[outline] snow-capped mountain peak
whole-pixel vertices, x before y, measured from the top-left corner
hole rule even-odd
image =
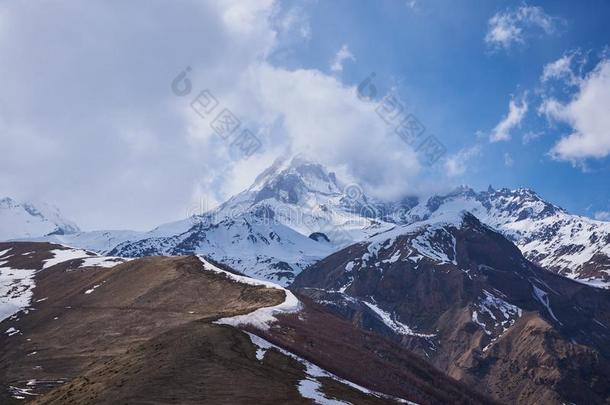
[[[297,156],[291,159],[278,160],[268,169],[259,176],[251,187],[222,204],[214,214],[219,217],[224,217],[265,212],[267,217],[278,223],[306,236],[316,233],[325,234],[332,245],[336,247],[344,246],[395,226],[391,221],[381,220],[382,212],[377,209],[382,203],[365,194],[359,186],[343,181],[325,167],[302,156]]]
[[[291,159],[279,159],[268,169],[258,176],[254,183],[249,189],[250,192],[256,192],[255,202],[272,197],[284,200],[288,202],[297,203],[302,193],[311,192],[331,195],[337,194],[342,192],[342,188],[338,182],[335,173],[328,171],[325,167],[302,156],[297,156]]]
[[[49,235],[59,235],[75,233],[79,231],[78,226],[73,222],[64,218],[60,211],[55,207],[48,204],[39,203],[35,204],[28,202],[20,202],[8,197],[0,199],[0,240],[5,240],[37,237]]]

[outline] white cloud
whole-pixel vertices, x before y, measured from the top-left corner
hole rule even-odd
[[[579,84],[577,90],[568,102],[564,103],[554,98],[545,98],[539,108],[539,113],[545,115],[548,119],[569,125],[572,129],[572,133],[560,139],[551,150],[551,155],[556,159],[578,163],[587,158],[603,158],[610,155],[610,115],[607,108],[610,104],[610,59],[602,59],[593,70],[583,77],[578,79]]]
[[[525,146],[526,145],[544,135],[544,132],[538,131],[540,132],[529,131],[525,133],[524,133],[522,138],[522,142]]]
[[[610,221],[610,211],[599,211],[594,214],[594,218],[597,220],[602,221]]]
[[[330,70],[334,72],[342,72],[344,63],[348,60],[354,61],[356,60],[354,56],[351,52],[345,43],[336,54],[330,65]]]
[[[446,159],[444,164],[446,172],[449,177],[455,177],[463,175],[466,171],[470,160],[480,155],[481,149],[481,145],[474,145],[474,146],[462,149],[455,154],[450,156]]]
[[[249,184],[255,176],[281,154],[304,152],[370,187],[379,195],[394,195],[417,188],[420,170],[414,151],[400,140],[375,113],[373,103],[358,100],[355,87],[343,85],[336,77],[313,69],[286,69],[272,65],[268,59],[281,41],[281,30],[294,31],[302,22],[273,20],[290,14],[277,12],[278,3],[270,1],[183,1],[179,7],[169,2],[150,8],[144,0],[126,3],[120,7],[105,1],[78,2],[59,0],[34,4],[27,1],[0,2],[3,35],[0,39],[0,70],[4,90],[0,93],[2,158],[0,162],[0,191],[20,199],[36,198],[57,204],[84,228],[122,227],[144,229],[182,217],[195,199],[218,202]],[[247,160],[233,161],[226,141],[214,133],[207,122],[194,113],[189,105],[198,92],[206,88],[264,142],[261,151]],[[182,98],[172,94],[169,82],[188,65],[194,92]]]
[[[520,125],[528,110],[528,105],[525,93],[519,102],[513,98],[509,101],[509,109],[508,113],[493,129],[490,135],[490,141],[493,142],[506,141],[511,139],[511,130]]]
[[[575,78],[571,68],[572,60],[574,56],[573,54],[567,54],[559,59],[544,66],[542,75],[541,80],[543,83],[548,81],[551,79],[558,79],[567,78],[571,81],[575,80]]]
[[[542,7],[523,5],[515,9],[505,11],[496,13],[488,22],[488,30],[485,37],[485,42],[492,47],[497,48],[509,49],[513,45],[519,43],[524,43],[526,38],[530,33],[534,29],[550,34],[556,31],[560,20],[545,13]]]
[[[582,82],[583,70],[588,61],[588,53],[579,50],[575,50],[566,53],[560,58],[545,65],[540,80],[543,85],[545,85],[554,80],[567,84],[569,86],[577,86],[583,83]]]
[[[506,152],[504,155],[504,163],[506,167],[512,167],[514,163],[514,161],[510,153]]]
[[[276,6],[274,12],[272,22],[273,28],[277,33],[279,40],[289,45],[292,39],[308,40],[311,39],[311,27],[307,11],[300,5],[296,5],[289,8],[287,8]]]

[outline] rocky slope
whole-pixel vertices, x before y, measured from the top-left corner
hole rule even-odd
[[[449,375],[480,389],[500,401],[508,403],[603,403],[610,395],[610,292],[578,283],[544,270],[528,261],[512,243],[470,214],[438,210],[426,220],[398,228],[337,252],[301,273],[291,287],[362,328],[383,335],[416,351]]]
[[[180,403],[189,404],[288,403],[303,404],[315,401],[329,403],[381,404],[402,402],[398,397],[424,404],[442,404],[450,397],[458,403],[486,403],[490,401],[423,362],[403,347],[374,335],[369,336],[312,303],[301,301],[290,292],[276,285],[251,279],[198,257],[150,257],[126,261],[95,256],[61,246],[41,243],[0,243],[3,276],[18,269],[30,270],[31,274],[23,307],[0,323],[0,402],[9,404],[27,401],[38,404],[93,403]],[[310,318],[314,313],[334,329],[336,336],[307,334],[307,342],[286,340],[286,335],[296,320]],[[353,382],[354,372],[346,358],[366,359],[370,373]],[[349,335],[354,339],[348,347],[341,341]],[[385,351],[371,351],[370,344]],[[395,378],[390,384],[384,377],[389,375]]]

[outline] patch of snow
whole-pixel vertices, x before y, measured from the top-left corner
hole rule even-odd
[[[392,264],[396,262],[400,259],[401,251],[399,250],[397,251],[396,251],[390,259],[387,259],[382,262],[385,263]]]
[[[346,293],[345,292],[349,286],[353,283],[354,279],[353,276],[350,276],[347,282],[342,286],[338,289],[338,292],[342,293]]]
[[[14,328],[15,327],[9,327],[5,332],[8,336],[12,336],[20,332],[20,331]]]
[[[552,310],[550,306],[550,302],[548,297],[548,293],[534,285],[532,285],[533,289],[533,295],[539,302],[545,306],[548,312],[554,320],[561,324],[561,322],[557,319]]]
[[[451,263],[457,266],[456,257],[456,241],[454,236],[444,228],[439,228],[435,226],[425,228],[427,229],[423,233],[415,238],[411,243],[414,248],[422,255],[444,264],[445,263]],[[442,243],[449,241],[450,239],[451,243],[450,248]],[[453,257],[452,259],[447,255],[450,251]]]
[[[9,267],[0,267],[0,321],[10,317],[29,306],[33,293],[32,291],[35,285],[34,278],[35,270],[25,269],[13,269]]]
[[[91,256],[93,253],[84,250],[76,249],[55,249],[49,252],[54,255],[52,258],[45,260],[45,262],[42,269],[46,269],[55,265],[66,262],[71,260],[78,259]]]
[[[578,277],[568,277],[570,278],[577,282],[593,287],[605,289],[610,289],[610,281],[604,281],[596,278],[588,277],[576,278]]]
[[[389,241],[392,241],[392,239],[386,239],[388,240],[384,240],[381,242],[376,242],[370,243],[367,247],[367,253],[364,254],[361,259],[364,266],[365,264],[369,262],[369,260],[376,258],[379,252],[385,243]]]
[[[298,387],[299,392],[303,398],[311,399],[314,403],[318,404],[327,405],[341,405],[350,404],[350,403],[329,398],[324,395],[320,390],[322,387],[320,383],[316,380],[307,378],[300,381]]]
[[[420,337],[425,338],[430,338],[436,336],[433,334],[424,334],[415,332],[408,326],[392,318],[391,314],[383,310],[376,305],[365,301],[361,301],[368,307],[381,319],[383,323],[395,332],[403,335]]]
[[[492,343],[515,323],[517,319],[522,316],[522,312],[521,308],[509,303],[503,299],[484,289],[483,291],[483,297],[479,302],[474,305],[475,309],[472,314],[472,320],[484,329],[486,334],[491,335],[496,334],[497,336],[492,341],[484,350],[486,350]],[[487,324],[484,318],[487,317]],[[488,330],[489,323],[491,325]]]
[[[111,268],[119,264],[120,264],[133,259],[120,258],[118,257],[110,257],[98,256],[96,257],[88,257],[83,259],[83,263],[79,267],[96,267]]]
[[[476,310],[473,310],[472,313],[472,321],[481,326],[484,331],[487,335],[492,335],[492,333],[491,332],[487,330],[487,326],[482,322],[478,319],[478,314]]]
[[[79,268],[86,267],[98,267],[111,268],[123,262],[132,260],[128,258],[104,256],[99,256],[94,253],[80,249],[69,248],[65,249],[55,249],[49,252],[53,254],[53,258],[45,260],[43,267],[44,270],[58,264],[73,260],[81,260],[82,262],[79,266]]]
[[[101,284],[97,284],[92,287],[92,288],[85,291],[84,294],[90,294],[96,289],[101,286]]]
[[[34,396],[39,395],[32,392],[32,389],[29,389],[21,388],[13,386],[9,386],[8,389],[13,399],[23,400],[26,399],[26,396]]]
[[[522,310],[518,307],[509,303],[502,299],[492,294],[486,290],[483,290],[484,295],[484,299],[479,302],[479,308],[482,312],[486,312],[490,315],[492,319],[497,320],[493,312],[493,309],[499,310],[501,314],[505,320],[511,320],[522,315]]]
[[[269,342],[264,339],[261,338],[256,335],[249,333],[248,334],[252,342],[255,346],[257,346],[256,356],[259,361],[262,361],[267,350],[273,347],[273,345]]]

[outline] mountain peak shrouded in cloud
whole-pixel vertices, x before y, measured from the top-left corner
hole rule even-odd
[[[342,192],[343,188],[338,182],[334,172],[329,172],[324,166],[309,159],[302,155],[298,155],[290,159],[280,158],[275,161],[273,165],[259,176],[248,190],[256,190],[261,194],[277,192],[291,197],[293,201],[298,202],[298,193],[297,188],[302,188],[306,190],[323,194],[338,194]],[[264,195],[256,198],[263,199]]]
[[[355,83],[324,73],[328,66],[288,68],[271,60],[294,32],[295,12],[277,10],[285,6],[272,1],[246,2],[187,2],[179,7],[169,3],[152,9],[132,4],[121,9],[121,18],[100,22],[99,15],[113,16],[112,5],[94,2],[95,13],[87,7],[66,2],[65,14],[44,5],[33,11],[26,3],[3,4],[3,37],[19,38],[19,44],[8,44],[0,38],[0,57],[13,62],[0,67],[0,75],[10,83],[4,90],[0,104],[7,106],[0,114],[0,122],[10,123],[3,129],[4,167],[20,168],[20,182],[5,169],[0,180],[9,194],[22,187],[41,190],[44,199],[57,201],[88,229],[106,227],[146,229],[161,217],[168,220],[185,210],[193,199],[205,198],[221,201],[253,181],[252,176],[288,149],[313,155],[328,165],[342,165],[353,176],[375,187],[380,194],[397,194],[407,184],[418,183],[419,165],[411,147],[400,140],[375,112],[376,103],[359,100]],[[262,141],[262,148],[246,160],[236,161],[230,153],[231,142],[214,132],[210,124],[216,113],[225,108]],[[206,88],[221,106],[206,121],[191,108],[192,100]],[[187,65],[192,90],[187,96],[176,96],[170,90],[170,83]],[[42,102],[40,88],[47,94],[62,94],[62,104]],[[31,165],[23,165],[26,155],[47,169],[41,173]],[[38,57],[45,57],[45,70],[31,74],[32,66],[38,66]],[[76,197],[67,195],[90,184],[99,185]],[[108,201],[106,195],[131,195],[127,201]],[[68,77],[74,60],[79,60],[80,68]],[[339,55],[342,64],[349,56],[347,46]],[[16,53],[16,49],[32,49],[24,58]],[[96,150],[98,159],[89,159],[86,150]],[[32,85],[25,88],[15,84],[28,81]],[[25,153],[21,144],[35,145]],[[71,118],[66,120],[65,111],[72,111]],[[122,24],[133,19],[140,24]],[[21,24],[26,18],[32,24]]]

